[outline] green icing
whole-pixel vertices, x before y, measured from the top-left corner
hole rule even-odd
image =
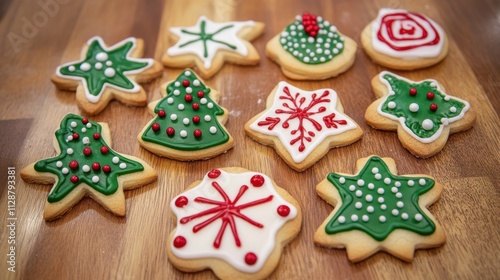
[[[140,163],[125,157],[112,150],[100,136],[98,140],[94,139],[94,134],[97,133],[101,134],[101,126],[97,123],[89,120],[85,125],[82,117],[74,114],[67,114],[61,122],[60,127],[55,133],[56,138],[61,152],[58,156],[42,160],[37,162],[34,167],[37,172],[48,172],[56,175],[58,180],[56,185],[48,196],[48,202],[53,203],[61,200],[68,194],[82,183],[86,184],[104,195],[110,195],[116,192],[118,188],[118,176],[135,172],[143,171],[144,167]],[[78,163],[78,168],[74,169],[70,169],[70,162],[75,159]],[[86,156],[83,151],[88,146],[92,151],[91,155]],[[111,172],[105,173],[102,168],[108,164],[111,168]],[[92,164],[97,162],[101,167],[96,171],[92,169]],[[101,154],[101,147],[107,146],[109,151],[105,154]],[[78,181],[75,183],[71,181],[71,176],[78,176]],[[78,139],[72,139],[74,133],[79,134]],[[116,156],[118,160],[116,164],[113,160]],[[88,166],[88,171],[84,171],[84,166]],[[99,179],[97,183],[93,182],[97,177]],[[88,137],[88,143],[86,143],[86,137]],[[64,173],[65,168],[68,172]]]
[[[460,101],[447,95],[439,90],[435,81],[425,81],[418,83],[411,82],[395,75],[390,74],[386,72],[382,77],[388,84],[393,93],[389,94],[381,106],[380,110],[395,119],[404,118],[404,126],[417,136],[424,139],[439,136],[441,125],[447,125],[448,123],[460,118],[468,107],[468,103]],[[418,111],[414,112],[410,111],[410,105],[414,103],[418,105]],[[432,122],[432,127],[424,128],[423,121]],[[434,93],[434,99],[428,99],[426,94],[430,92]],[[413,96],[409,94],[412,88],[416,89],[417,94]],[[431,104],[437,104],[437,110],[433,111],[430,108]]]
[[[205,59],[208,55],[207,41],[212,41],[212,42],[224,45],[232,49],[236,49],[237,47],[226,42],[214,39],[213,37],[219,33],[227,29],[235,27],[233,26],[235,25],[230,25],[224,26],[212,33],[207,33],[206,30],[206,22],[207,21],[203,20],[200,22],[200,31],[199,33],[186,30],[182,29],[181,30],[182,33],[188,34],[196,36],[199,36],[199,38],[189,41],[179,46],[179,48],[181,48],[199,41],[203,41],[204,55]]]
[[[315,37],[310,36],[303,30],[302,21],[297,18],[294,22],[287,26],[280,36],[280,43],[284,49],[298,60],[306,64],[320,64],[328,62],[332,60],[344,50],[344,38],[339,35],[335,26],[331,25],[328,21],[324,21],[321,17],[317,17],[317,23],[320,29]]]
[[[348,176],[332,173],[327,176],[328,181],[338,190],[343,204],[326,226],[325,230],[327,234],[335,234],[341,232],[353,230],[359,230],[368,234],[378,241],[383,241],[394,229],[402,229],[409,230],[421,235],[431,235],[435,230],[435,225],[430,218],[426,216],[418,204],[419,196],[429,191],[435,184],[434,180],[424,177],[397,176],[392,174],[383,160],[378,157],[371,157],[357,176]]]
[[[87,92],[94,96],[99,96],[103,90],[106,83],[128,91],[135,89],[135,84],[125,75],[127,71],[139,70],[148,67],[151,61],[144,59],[137,59],[129,58],[128,53],[135,47],[135,40],[128,40],[124,43],[115,47],[108,51],[104,47],[101,38],[94,38],[89,44],[86,57],[83,61],[73,62],[61,66],[59,72],[65,76],[82,77],[85,81],[84,85]]]
[[[151,124],[141,136],[144,141],[151,142],[174,149],[179,150],[194,151],[208,148],[225,143],[229,140],[229,136],[218,121],[216,116],[225,114],[223,109],[219,106],[209,97],[210,89],[205,86],[195,75],[192,71],[186,70],[173,82],[167,86],[167,94],[157,105],[154,111],[157,114],[162,110],[167,114],[164,117],[156,116],[152,124],[157,123],[160,127],[159,131],[154,131]],[[197,128],[201,131],[201,137],[198,138],[194,136],[194,132]],[[175,130],[174,135],[168,135],[166,129],[170,127]],[[188,94],[192,97],[192,101],[188,102],[184,98]],[[199,123],[195,123],[192,118],[196,116],[200,118]],[[185,87],[182,82],[186,80],[189,81],[189,86]],[[198,110],[193,109],[194,102],[200,106]],[[184,138],[181,134],[182,130],[187,134]],[[198,96],[199,91],[203,92],[203,97]],[[185,119],[189,120],[188,124],[183,123]],[[189,87],[192,93],[187,93]]]

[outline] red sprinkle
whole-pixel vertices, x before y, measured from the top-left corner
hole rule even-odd
[[[181,248],[185,246],[187,242],[185,238],[182,236],[178,236],[174,238],[173,243],[174,247],[179,248]]]
[[[151,127],[155,132],[160,130],[160,125],[157,123],[153,123]]]
[[[413,96],[415,96],[417,93],[417,89],[416,88],[412,88],[409,90],[409,94]]]
[[[90,156],[92,153],[92,151],[90,147],[85,147],[83,150],[84,155],[86,156]]]
[[[93,134],[93,138],[96,140],[99,140],[100,138],[100,134],[97,132]]]
[[[193,103],[192,106],[193,110],[197,111],[198,109],[199,111],[200,105],[197,103]]]
[[[74,170],[78,168],[79,164],[78,163],[76,160],[71,160],[69,164],[70,169]]]
[[[160,110],[158,113],[158,116],[162,118],[166,116],[166,112],[164,110]]]
[[[181,196],[176,199],[175,204],[177,207],[181,208],[186,205],[188,204],[188,198],[184,196]]]
[[[92,165],[92,169],[95,171],[101,170],[100,169],[100,164],[98,162],[94,162]]]
[[[200,129],[195,129],[197,130],[194,130],[193,134],[195,137],[196,138],[200,138],[202,135],[202,133]]]
[[[79,134],[77,133],[73,133],[72,138],[73,136],[73,140],[78,140],[79,138]]]
[[[263,176],[259,175],[254,175],[250,180],[251,184],[255,187],[260,187],[264,184],[265,180]]]
[[[426,96],[428,100],[430,100],[434,99],[435,96],[433,92],[428,92]]]
[[[106,173],[110,173],[111,171],[111,167],[108,165],[104,165],[102,168],[103,172]]]
[[[203,98],[204,96],[204,92],[202,91],[198,91],[197,95],[199,98]]]
[[[430,110],[432,111],[436,111],[438,109],[438,105],[434,103],[430,105]]]
[[[87,124],[89,120],[88,121],[88,117],[87,119],[86,117],[82,119],[82,122],[85,126]]]
[[[193,99],[191,94],[187,94],[184,96],[184,100],[187,102],[191,102]]]
[[[218,178],[221,175],[221,171],[216,169],[213,169],[215,170],[211,170],[208,174],[208,177],[212,179]]]
[[[109,148],[106,146],[102,146],[100,149],[101,153],[103,154],[107,154],[109,152]]]
[[[195,123],[196,124],[200,122],[200,117],[196,115],[195,116],[194,115],[192,119],[193,123]]]
[[[79,179],[79,177],[75,175],[72,175],[70,179],[72,183],[77,183]]]
[[[257,257],[254,253],[250,252],[245,255],[245,263],[249,265],[254,265],[257,261]]]
[[[277,209],[277,213],[281,216],[283,217],[287,217],[290,213],[290,208],[288,206],[284,205],[280,205]]]
[[[172,127],[168,127],[166,130],[167,135],[172,136],[175,134],[175,129]]]
[[[188,80],[183,80],[182,84],[184,87],[188,87],[190,85],[190,81]]]

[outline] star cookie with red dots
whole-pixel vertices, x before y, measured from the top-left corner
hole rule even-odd
[[[190,185],[187,191],[174,198],[169,205],[177,219],[177,225],[168,238],[167,250],[169,259],[178,269],[188,272],[200,271],[209,268],[221,279],[263,279],[268,277],[277,266],[284,246],[293,240],[300,230],[302,219],[301,209],[296,200],[286,191],[278,186],[266,175],[237,167],[215,169],[207,173],[202,181],[197,181]]]
[[[387,71],[383,71],[372,79],[372,87],[375,94],[378,99],[368,107],[365,116],[367,123],[374,128],[384,130],[396,130],[402,145],[417,157],[426,158],[433,156],[442,150],[451,134],[467,130],[475,123],[476,115],[467,101],[446,94],[437,81],[431,79],[415,82]]]
[[[91,197],[108,210],[118,216],[124,216],[126,212],[124,190],[130,190],[150,183],[157,179],[157,174],[146,162],[134,157],[121,154],[111,149],[111,141],[109,129],[106,123],[98,123],[77,115],[67,114],[60,123],[60,127],[55,133],[55,148],[58,154],[54,157],[41,160],[26,167],[21,171],[21,177],[25,182],[37,184],[53,184],[45,205],[43,216],[45,220],[52,220],[60,217],[85,196]]]
[[[229,116],[228,110],[217,104],[221,94],[206,85],[191,69],[185,69],[176,79],[161,86],[161,93],[164,97],[160,100],[150,103],[148,107],[155,118],[138,134],[138,140],[141,146],[158,155],[182,161],[198,160],[212,158],[229,150],[233,145],[233,139],[224,126]]]

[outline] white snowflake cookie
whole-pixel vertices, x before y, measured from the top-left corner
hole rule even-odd
[[[327,154],[330,148],[348,145],[360,139],[363,133],[357,123],[346,115],[334,89],[321,89],[310,91],[303,90],[281,81],[273,90],[267,100],[267,109],[248,121],[245,126],[245,133],[258,142],[275,147],[278,153],[288,165],[297,171],[302,171],[311,166]]]
[[[169,236],[167,249],[169,260],[180,270],[190,272],[199,271],[209,267],[220,279],[262,279],[268,277],[274,270],[278,264],[283,247],[299,233],[302,219],[301,210],[296,200],[286,191],[278,186],[266,175],[241,168],[234,167],[222,169],[215,169],[207,173],[202,181],[195,182],[183,193],[174,198],[169,205],[177,219],[177,226]]]

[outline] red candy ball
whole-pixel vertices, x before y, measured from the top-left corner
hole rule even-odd
[[[93,138],[96,140],[99,140],[100,138],[100,134],[96,132],[96,133],[93,134]]]
[[[203,98],[204,96],[204,92],[202,91],[198,91],[197,95],[199,98]]]
[[[100,164],[98,162],[94,162],[92,165],[92,169],[95,171],[101,170],[100,169]]]
[[[184,96],[184,100],[187,102],[191,102],[193,99],[191,95],[192,94],[187,94]]]
[[[90,147],[85,147],[83,150],[84,155],[86,156],[90,156],[92,153],[92,151]]]
[[[166,116],[166,112],[164,110],[160,110],[158,113],[158,116],[162,118]]]
[[[434,103],[430,105],[430,110],[432,111],[436,111],[438,109],[438,105]]]
[[[186,205],[188,204],[188,198],[184,196],[181,196],[176,199],[175,204],[177,207],[181,208]]]
[[[85,126],[88,122],[88,117],[87,119],[86,117],[82,119],[82,122]]]
[[[155,132],[160,130],[160,125],[157,123],[153,123],[151,127]]]
[[[200,122],[200,117],[196,115],[197,116],[193,116],[192,120],[194,124],[195,123],[196,124]]]
[[[103,172],[108,173],[112,172],[111,171],[111,167],[108,165],[104,165],[102,168]]]
[[[77,161],[75,160],[71,160],[73,161],[70,161],[69,165],[70,169],[74,170],[78,168],[79,165]]]
[[[185,246],[187,242],[185,238],[182,236],[178,236],[174,238],[173,243],[174,247],[179,248],[181,248]]]
[[[433,92],[428,92],[426,96],[428,100],[432,100],[435,96]]]
[[[255,187],[260,187],[264,184],[265,180],[263,176],[259,175],[254,175],[250,180],[251,184]]]
[[[184,87],[188,87],[190,85],[190,81],[188,80],[183,80],[182,84]]]
[[[196,137],[194,138],[199,138],[203,135],[202,134],[201,130],[197,129],[195,131],[194,129],[193,135]]]
[[[288,206],[284,205],[280,205],[277,209],[277,213],[281,216],[283,217],[287,217],[290,213],[290,208]]]
[[[72,138],[73,136],[73,140],[78,140],[79,138],[79,134],[77,133],[73,133]]]
[[[250,252],[245,255],[245,263],[249,265],[254,265],[257,261],[257,257],[254,253]]]
[[[417,89],[416,88],[412,88],[409,90],[409,94],[413,96],[415,96],[417,93]]]
[[[107,154],[109,152],[109,148],[106,146],[102,146],[100,149],[101,153],[103,154]]]
[[[174,135],[175,131],[176,130],[172,127],[168,127],[166,130],[167,135],[172,136]]]
[[[197,111],[198,109],[199,111],[200,105],[197,103],[193,103],[192,106],[193,110]]]
[[[72,175],[70,179],[72,183],[77,183],[79,179],[79,177],[75,175]]]

